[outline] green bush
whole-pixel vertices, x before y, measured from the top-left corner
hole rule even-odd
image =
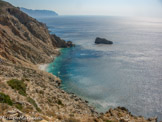
[[[9,86],[13,89],[17,90],[19,94],[23,95],[24,96],[28,95],[26,93],[26,86],[27,86],[24,82],[23,80],[11,79],[13,80],[11,80],[7,82]]]
[[[41,112],[40,108],[38,107],[36,103],[32,98],[28,97],[27,96],[27,101],[35,107],[38,112]]]
[[[5,93],[1,93],[0,91],[0,103],[5,103],[11,106],[13,105],[13,103],[9,96],[4,94]]]
[[[58,104],[63,106],[63,104],[61,100],[58,100],[57,102]]]
[[[40,94],[44,94],[44,91],[42,90],[39,91]]]
[[[20,110],[24,109],[22,108],[24,107],[20,104],[15,104],[15,107]]]

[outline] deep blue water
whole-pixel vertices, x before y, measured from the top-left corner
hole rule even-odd
[[[53,18],[40,19],[41,21],[46,23],[52,33],[54,33],[64,39],[73,41],[76,45],[76,47],[69,49],[61,49],[62,54],[52,63],[48,66],[48,71],[58,76],[63,80],[61,88],[71,93],[72,92],[89,101],[91,105],[95,106],[97,111],[104,112],[112,107],[123,106],[129,109],[134,115],[142,115],[146,117],[154,116],[158,116],[160,121],[162,118],[162,20],[158,19],[148,19],[118,17],[76,16],[61,16]],[[114,45],[95,45],[94,41],[96,37],[103,37],[113,41]]]

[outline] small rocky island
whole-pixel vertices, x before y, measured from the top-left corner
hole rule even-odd
[[[95,44],[113,44],[113,42],[108,40],[104,38],[101,38],[97,37],[95,41]]]

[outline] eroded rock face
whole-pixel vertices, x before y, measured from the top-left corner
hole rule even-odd
[[[71,42],[73,41],[67,41],[67,42],[54,34],[52,34],[51,37],[53,45],[57,47],[64,48],[72,47],[75,45]]]
[[[97,37],[95,41],[96,44],[113,44],[113,42],[106,39]]]
[[[3,6],[1,5],[0,16],[0,47],[1,51],[0,52],[1,56],[12,62],[17,63],[23,62],[32,63],[34,64],[46,62],[51,62],[53,59],[49,56],[53,56],[59,54],[59,53],[54,49],[58,47],[61,48],[65,48],[69,47],[69,43],[68,43],[55,35],[51,35],[48,30],[45,24],[41,23],[24,13],[19,10],[19,8],[16,8],[9,4],[5,2],[0,2],[3,3]]]

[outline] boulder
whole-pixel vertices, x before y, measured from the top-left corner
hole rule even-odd
[[[96,44],[113,44],[113,42],[108,40],[104,38],[99,38],[98,36],[95,41]]]

